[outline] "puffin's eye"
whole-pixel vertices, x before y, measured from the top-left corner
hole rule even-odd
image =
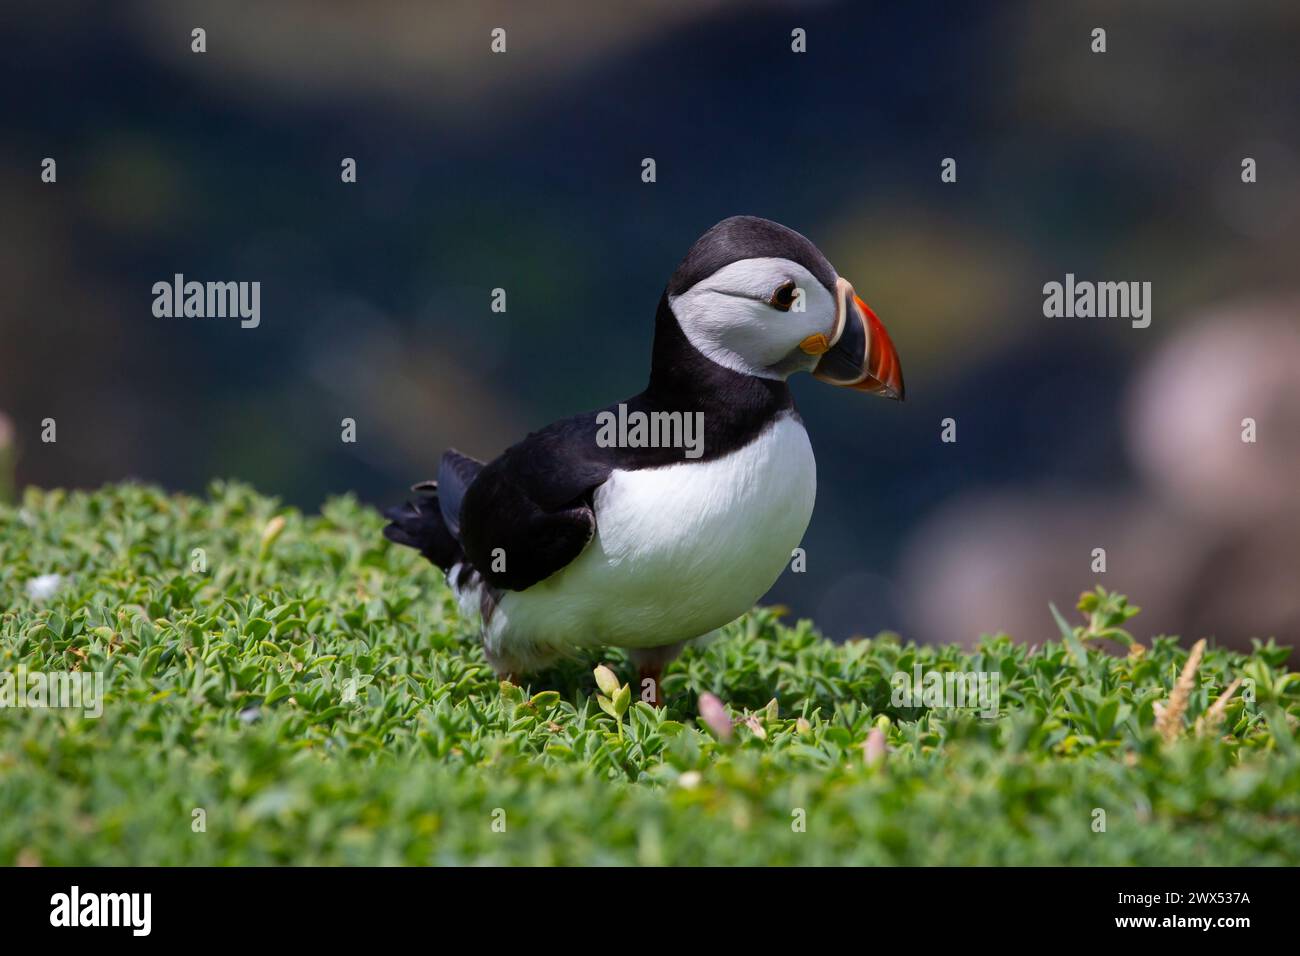
[[[798,290],[794,281],[787,281],[776,289],[769,300],[769,304],[780,311],[787,312],[792,308]]]

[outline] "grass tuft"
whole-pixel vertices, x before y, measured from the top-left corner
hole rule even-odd
[[[1183,716],[1186,712],[1192,693],[1196,686],[1196,673],[1206,648],[1206,640],[1202,638],[1195,643],[1167,701],[1155,706],[1156,728],[1166,742],[1171,742],[1181,736],[1184,727]]]

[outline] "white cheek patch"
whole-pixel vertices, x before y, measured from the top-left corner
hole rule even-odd
[[[831,333],[835,320],[835,302],[831,295],[802,265],[781,258],[754,258],[729,264],[680,295],[669,297],[669,304],[690,344],[715,363],[745,374],[779,380],[809,366],[797,345],[813,333]],[[768,304],[769,297],[782,283],[793,280],[801,292],[802,310],[797,307],[784,313]]]

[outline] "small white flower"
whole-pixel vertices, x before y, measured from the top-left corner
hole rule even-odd
[[[64,582],[62,575],[52,573],[38,576],[26,581],[26,591],[29,598],[35,601],[44,601],[54,596]]]

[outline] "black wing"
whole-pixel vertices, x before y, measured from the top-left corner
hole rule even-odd
[[[467,487],[457,515],[460,540],[468,560],[493,588],[521,591],[551,576],[574,560],[585,548],[597,529],[591,495],[608,478],[614,460],[595,444],[595,417],[594,413],[563,420],[529,436],[482,469]]]

